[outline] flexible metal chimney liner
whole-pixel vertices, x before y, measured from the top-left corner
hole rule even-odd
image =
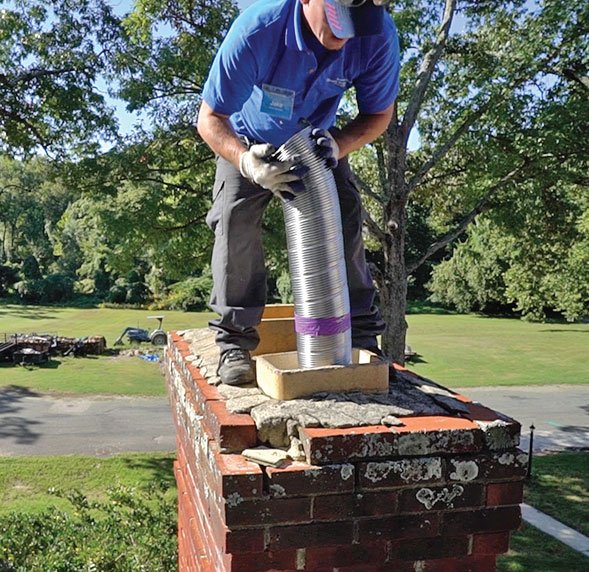
[[[352,362],[350,309],[339,202],[335,180],[332,172],[315,152],[315,144],[311,136],[311,127],[307,127],[293,136],[276,152],[279,160],[288,160],[296,156],[310,170],[303,180],[306,190],[291,201],[282,201],[286,228],[289,265],[295,309],[295,324],[299,367],[306,368],[333,365],[346,365]]]

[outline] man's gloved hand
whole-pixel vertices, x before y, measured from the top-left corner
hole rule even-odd
[[[295,198],[295,194],[305,190],[302,180],[308,171],[307,167],[297,162],[296,158],[289,161],[272,160],[271,156],[275,151],[274,145],[266,144],[257,144],[251,146],[249,150],[243,153],[240,158],[240,171],[242,176],[272,192],[281,199],[291,200]]]
[[[328,130],[316,128],[312,130],[311,135],[316,144],[316,150],[320,157],[324,159],[328,168],[333,169],[337,166],[339,155],[339,148],[338,144]]]

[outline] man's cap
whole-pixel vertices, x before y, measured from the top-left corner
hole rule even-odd
[[[337,38],[345,39],[357,36],[375,35],[381,33],[383,26],[384,11],[383,0],[376,0],[377,5],[373,0],[324,0],[324,8],[328,23],[333,33]]]

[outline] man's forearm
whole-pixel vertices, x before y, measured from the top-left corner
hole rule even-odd
[[[343,158],[350,153],[359,149],[378,138],[387,128],[391,120],[394,106],[393,103],[389,108],[381,113],[375,114],[359,114],[349,123],[342,128],[331,130],[333,135],[339,146],[339,158]]]
[[[203,101],[200,110],[197,125],[198,132],[202,138],[214,152],[233,164],[237,168],[239,169],[240,158],[243,152],[248,150],[235,133],[231,126],[227,117],[222,115],[217,114]]]

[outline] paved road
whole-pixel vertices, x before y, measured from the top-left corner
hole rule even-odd
[[[522,424],[522,439],[521,446],[527,450],[530,425],[534,424],[534,450],[557,450],[565,448],[584,448],[589,450],[589,386],[576,386],[556,385],[554,386],[474,388],[459,389],[455,390],[470,398],[516,419]]]
[[[175,435],[170,409],[166,398],[132,398],[128,397],[112,398],[62,398],[39,395],[12,387],[10,391],[0,391],[0,455],[45,455],[78,454],[108,456],[125,451],[173,451],[175,447]]]
[[[174,429],[167,398],[61,398],[38,395],[27,389],[0,389],[0,455],[83,454],[106,456],[125,451],[173,451],[175,447]],[[589,387],[554,386],[525,388],[515,387],[459,390],[464,395],[515,418],[522,423],[522,446],[527,449],[530,423],[536,425],[534,450],[589,447]]]

